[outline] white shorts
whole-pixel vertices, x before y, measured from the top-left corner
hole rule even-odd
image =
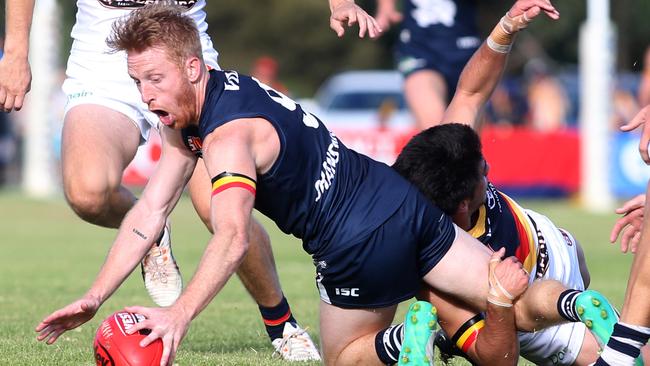
[[[581,349],[585,334],[587,330],[583,323],[567,323],[549,328],[533,333],[519,332],[520,352],[522,356],[537,365],[569,365],[573,364]],[[584,290],[584,283],[580,271],[576,241],[571,234],[564,230],[558,228],[546,217],[530,210],[526,210],[527,214],[531,217],[546,244],[549,260],[547,269],[542,278],[558,280],[570,289]]]
[[[156,115],[148,111],[147,105],[142,102],[140,94],[127,72],[126,56],[124,52],[120,52],[112,54],[97,52],[84,51],[77,49],[73,46],[68,60],[66,72],[67,77],[62,86],[63,91],[67,97],[67,101],[64,112],[66,114],[75,106],[86,104],[92,104],[104,106],[126,115],[136,126],[141,132],[141,145],[148,140],[150,128],[158,128],[159,119]],[[217,62],[218,54],[213,48],[209,37],[202,35],[203,56],[206,64],[215,69],[220,69]]]

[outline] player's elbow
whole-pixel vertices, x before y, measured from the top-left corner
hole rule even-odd
[[[231,227],[221,232],[230,244],[228,247],[228,256],[232,262],[239,264],[243,259],[247,252],[249,247],[249,238],[248,231],[243,228]]]

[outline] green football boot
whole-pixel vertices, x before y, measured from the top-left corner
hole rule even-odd
[[[591,290],[586,290],[577,296],[575,306],[580,319],[595,337],[602,350],[609,340],[613,331],[614,326],[618,321],[619,317],[617,312],[605,297],[597,291]],[[635,360],[635,366],[643,366],[644,364],[640,357]]]
[[[398,361],[398,365],[413,366],[430,366],[430,356],[427,355],[427,345],[432,334],[437,325],[437,310],[429,302],[419,301],[410,306],[405,318],[404,325],[404,337]]]

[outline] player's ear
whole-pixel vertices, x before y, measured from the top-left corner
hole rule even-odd
[[[200,78],[202,69],[202,64],[200,59],[196,57],[190,57],[186,62],[186,73],[188,78],[190,82],[195,82]]]
[[[468,199],[463,199],[459,204],[457,210],[456,209],[456,214],[467,214],[469,211],[469,206],[470,200]]]

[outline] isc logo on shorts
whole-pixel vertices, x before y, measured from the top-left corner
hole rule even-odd
[[[335,291],[336,295],[340,296],[355,297],[359,297],[359,288],[335,288]]]

